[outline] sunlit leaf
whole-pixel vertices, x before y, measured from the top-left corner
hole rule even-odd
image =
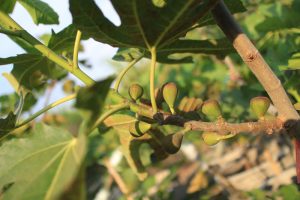
[[[93,0],[70,0],[70,10],[73,16],[73,21],[76,26],[87,35],[100,42],[106,43],[116,47],[135,47],[143,49],[147,49],[152,46],[156,46],[159,50],[159,47],[173,42],[184,35],[192,25],[207,13],[216,4],[217,0],[202,0],[204,1],[194,0],[185,1],[179,0],[165,1],[166,4],[161,7],[154,5],[151,0],[140,1],[136,0],[119,1],[115,0],[111,1],[121,20],[121,25],[117,27],[106,18]]]
[[[38,0],[18,0],[19,3],[28,11],[32,18],[35,24],[57,24],[59,23],[58,18],[59,18],[56,12],[46,3],[42,1]]]
[[[0,187],[2,191],[2,200],[10,199],[26,200],[33,199],[56,199],[61,192],[63,192],[76,176],[84,156],[85,152],[85,139],[84,135],[81,135],[77,138],[73,137],[69,132],[63,129],[51,127],[40,124],[36,126],[31,134],[23,138],[18,138],[5,142],[0,148]]]

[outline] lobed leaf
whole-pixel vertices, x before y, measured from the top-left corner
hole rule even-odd
[[[46,3],[42,1],[38,0],[18,0],[19,3],[28,11],[32,18],[35,24],[57,24],[59,23],[58,14]]]
[[[56,199],[69,185],[76,176],[80,167],[85,154],[85,147],[86,147],[84,135],[81,135],[77,138],[73,137],[70,133],[63,129],[59,128],[49,127],[45,125],[38,124],[30,135],[26,137],[18,139],[13,139],[3,144],[0,148],[0,177],[1,199],[5,200],[8,199],[29,200],[34,199],[45,199],[49,200]]]
[[[73,18],[73,23],[84,33],[89,36],[100,42],[109,44],[116,47],[131,47],[143,49],[149,49],[149,47],[156,46],[158,50],[159,47],[172,42],[185,35],[185,34],[191,26],[208,12],[217,2],[217,0],[191,0],[187,1],[177,0],[169,0],[159,6],[155,5],[151,0],[146,0],[142,1],[136,0],[129,0],[125,1],[119,0],[112,0],[111,3],[119,15],[121,21],[121,25],[117,27],[108,20],[93,0],[70,0],[70,8]]]

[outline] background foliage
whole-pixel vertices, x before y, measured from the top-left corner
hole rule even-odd
[[[148,144],[139,145],[140,157],[131,154],[127,135],[131,135],[125,124],[114,124],[114,128],[99,127],[100,134],[94,132],[86,138],[83,132],[105,107],[104,103],[118,102],[119,99],[106,98],[113,77],[101,81],[91,88],[81,88],[74,108],[47,113],[37,120],[6,135],[14,126],[17,121],[21,121],[30,113],[38,98],[43,95],[59,82],[63,83],[67,81],[67,73],[46,58],[25,41],[15,37],[10,37],[27,52],[7,58],[0,58],[0,65],[14,63],[12,73],[17,81],[8,78],[14,87],[23,88],[16,93],[0,96],[0,133],[1,137],[0,156],[0,194],[5,199],[33,199],[37,198],[50,199],[57,198],[66,199],[93,198],[107,195],[111,199],[121,199],[125,198],[107,170],[106,163],[108,159],[124,180],[128,189],[135,199],[217,199],[221,198],[260,199],[281,197],[285,199],[297,199],[300,194],[295,184],[271,188],[261,186],[249,191],[242,191],[225,184],[210,169],[211,165],[204,165],[210,162],[208,155],[218,155],[218,151],[227,153],[240,146],[251,147],[255,144],[263,144],[261,149],[267,149],[273,139],[287,146],[292,145],[286,136],[274,136],[260,137],[244,134],[219,146],[226,146],[227,151],[220,147],[208,148],[202,141],[198,132],[189,133],[184,141],[182,150],[164,161],[155,163],[150,159],[151,149]],[[169,81],[176,82],[179,87],[178,103],[184,96],[205,99],[216,99],[220,101],[225,119],[230,122],[252,121],[253,117],[249,110],[249,102],[252,97],[266,94],[256,79],[232,48],[213,21],[210,13],[203,12],[214,5],[214,1],[205,1],[204,6],[195,0],[187,4],[174,0],[174,4],[163,7],[164,1],[153,1],[156,6],[149,1],[111,1],[123,22],[118,28],[108,21],[93,1],[70,0],[70,11],[75,22],[58,33],[52,32],[43,37],[45,44],[55,52],[63,57],[72,56],[77,27],[83,30],[83,39],[92,38],[119,48],[112,64],[119,70],[124,66],[123,62],[132,60],[143,54],[145,58],[123,78],[120,93],[127,97],[128,88],[134,82],[141,84],[145,91],[143,98],[149,99],[149,45],[157,44],[158,63],[155,80],[158,87]],[[299,9],[300,3],[296,0],[281,0],[275,2],[271,0],[245,0],[239,1],[227,0],[226,3],[247,34],[253,41],[282,82],[294,103],[300,103],[299,87],[300,47]],[[0,9],[8,14],[12,12],[16,2],[20,3],[29,12],[35,24],[57,24],[59,16],[46,3],[39,0],[4,0],[0,5]],[[130,26],[134,18],[140,19],[144,27]],[[163,131],[170,133],[177,129],[171,126],[165,126]],[[168,26],[179,14],[181,20],[172,26]],[[138,159],[138,163],[127,163],[120,151],[129,160],[134,161]],[[127,117],[123,121],[127,122],[135,119],[124,112]],[[143,181],[139,181],[138,177],[145,178],[146,171],[151,175]],[[18,108],[21,104],[23,109],[21,116]],[[252,167],[241,169],[245,172]],[[86,65],[83,59],[81,67]]]

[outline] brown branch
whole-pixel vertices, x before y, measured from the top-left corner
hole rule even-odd
[[[249,39],[243,32],[230,13],[227,8],[223,1],[221,0],[215,7],[212,11],[215,20],[219,26],[228,38],[232,43],[234,47],[237,51],[243,60],[248,66],[255,75],[266,91],[272,100],[274,105],[278,110],[280,117],[286,120],[298,120],[299,116],[294,108],[283,87],[280,81],[265,61],[262,56],[257,49]]]
[[[282,128],[283,124],[281,120],[277,119],[275,120],[266,120],[255,122],[233,123],[229,123],[221,121],[217,122],[208,122],[194,121],[190,121],[185,123],[184,126],[190,126],[192,131],[193,130],[208,131],[213,132],[217,132],[221,134],[235,133],[236,134],[244,132],[254,133],[258,133],[265,132],[269,134],[270,134],[276,131],[282,130]]]
[[[130,192],[123,180],[119,174],[114,168],[108,160],[106,160],[105,159],[104,164],[107,169],[109,173],[112,177],[118,186],[121,192],[125,195],[127,200],[133,200],[133,198],[130,194]]]

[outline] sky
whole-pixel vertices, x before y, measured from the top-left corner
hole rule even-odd
[[[51,28],[56,32],[58,32],[70,24],[72,20],[69,10],[68,0],[42,0],[47,3],[58,13],[59,17],[60,25],[35,25],[32,20],[30,16],[27,12],[21,5],[17,4],[14,11],[11,15],[12,18],[33,36],[38,37],[45,33],[51,33]],[[92,69],[82,68],[85,72],[95,80],[99,80],[104,78],[110,75],[115,73],[114,67],[111,67],[110,61],[117,49],[105,44],[102,44],[93,40],[94,39],[90,39],[82,42],[85,50],[84,52],[79,54],[79,58],[86,58],[93,67]],[[24,51],[13,42],[9,38],[2,34],[0,34],[0,57],[3,58],[13,56],[24,53]],[[114,24],[118,25],[120,24],[120,20],[118,16],[112,6],[109,0],[96,0],[97,5],[98,5],[106,17],[114,23]],[[12,69],[12,65],[6,65],[4,66],[0,66],[0,95],[1,95],[13,92],[13,89],[2,75],[3,72],[8,72]],[[51,102],[66,95],[57,87],[54,92],[50,100]],[[76,77],[69,76],[74,80],[76,80]]]

